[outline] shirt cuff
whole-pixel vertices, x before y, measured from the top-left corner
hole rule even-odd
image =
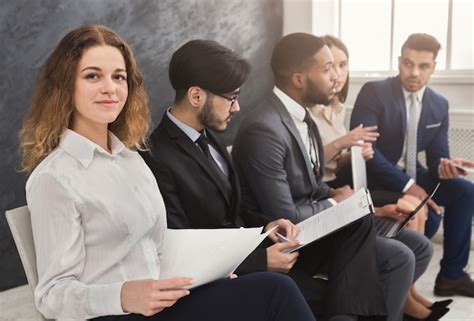
[[[123,285],[125,281],[121,282],[109,284],[93,285],[90,286],[88,300],[89,301],[90,313],[93,315],[99,316],[116,315],[123,315],[128,313],[123,311],[121,301],[121,290]]]
[[[327,198],[326,200],[328,201],[334,206],[338,204],[336,200],[332,198]]]
[[[405,193],[415,182],[411,177],[403,189],[402,192]]]

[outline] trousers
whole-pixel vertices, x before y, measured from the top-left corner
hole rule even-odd
[[[91,320],[104,321],[165,321],[169,320],[178,321],[263,321],[316,321],[304,298],[295,283],[288,277],[281,274],[269,272],[259,272],[250,274],[230,280],[221,280],[193,289],[189,295],[177,301],[175,305],[160,312],[151,317],[135,314],[99,317]]]
[[[433,254],[432,244],[425,236],[415,231],[407,229],[403,229],[395,239],[377,237],[376,243],[377,253],[377,262],[384,289],[384,294],[388,312],[388,321],[401,321],[403,318],[403,313],[408,292],[411,286],[426,270]]]
[[[439,206],[444,206],[445,210],[443,216],[436,214],[432,208],[428,206],[428,219],[425,226],[425,235],[430,238],[435,234],[443,220],[444,233],[443,250],[443,255],[440,265],[440,274],[445,277],[454,279],[464,276],[465,272],[463,270],[469,261],[472,227],[472,218],[474,214],[474,184],[466,179],[460,177],[447,180],[442,180],[440,186],[433,199]],[[438,182],[430,176],[426,170],[419,170],[417,173],[417,183],[429,193],[430,193]]]

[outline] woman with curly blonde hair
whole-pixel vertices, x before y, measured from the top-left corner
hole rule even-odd
[[[166,210],[156,181],[152,173],[136,150],[142,148],[149,121],[148,103],[141,74],[129,46],[111,29],[98,25],[88,25],[71,31],[64,37],[48,59],[40,73],[32,103],[21,130],[23,169],[31,173],[26,185],[26,197],[30,213],[37,260],[38,282],[34,295],[37,308],[47,319],[72,320],[210,320],[249,321],[315,320],[295,283],[285,276],[269,273],[256,273],[233,279],[222,280],[188,291],[193,280],[184,276],[160,280],[160,261],[164,232],[166,228]]]
[[[137,149],[144,144],[144,137],[148,130],[150,121],[147,96],[143,84],[143,78],[130,48],[121,37],[111,30],[102,26],[94,25],[77,29],[77,32],[68,34],[50,56],[40,72],[30,108],[26,116],[20,133],[23,170],[30,172],[47,156],[56,148],[65,129],[73,126],[75,73],[83,51],[90,47],[107,45],[118,49],[123,56],[127,73],[126,81],[128,93],[128,97],[123,109],[116,119],[108,125],[108,129],[122,141],[128,148]]]

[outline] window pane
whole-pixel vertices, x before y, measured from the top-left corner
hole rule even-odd
[[[341,37],[348,48],[350,56],[350,70],[377,70],[381,71],[389,69],[390,55],[390,20],[391,0],[367,0],[363,1],[357,0],[341,0]]]
[[[473,54],[473,9],[473,2],[469,0],[453,0],[453,9],[452,34],[451,69],[474,69]]]
[[[338,2],[333,0],[312,0],[312,32],[314,35],[321,36],[328,34],[338,37],[339,32],[338,27]]]
[[[445,69],[446,63],[446,41],[447,37],[448,9],[448,0],[395,0],[395,8],[393,54],[392,65],[394,69],[398,69],[398,56],[400,56],[402,44],[411,33],[427,33],[435,37],[441,43],[441,49],[436,60],[437,60],[437,70]]]

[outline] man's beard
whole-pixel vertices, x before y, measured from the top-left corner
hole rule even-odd
[[[214,112],[212,102],[212,96],[208,95],[204,104],[203,109],[199,112],[197,116],[199,121],[203,124],[205,128],[208,128],[217,132],[222,132],[226,130],[218,127],[223,122],[218,119],[218,117]]]
[[[319,89],[311,79],[308,79],[308,84],[306,92],[304,97],[304,101],[310,105],[322,104],[323,105],[329,105],[330,102],[334,96],[334,95],[329,96]]]

